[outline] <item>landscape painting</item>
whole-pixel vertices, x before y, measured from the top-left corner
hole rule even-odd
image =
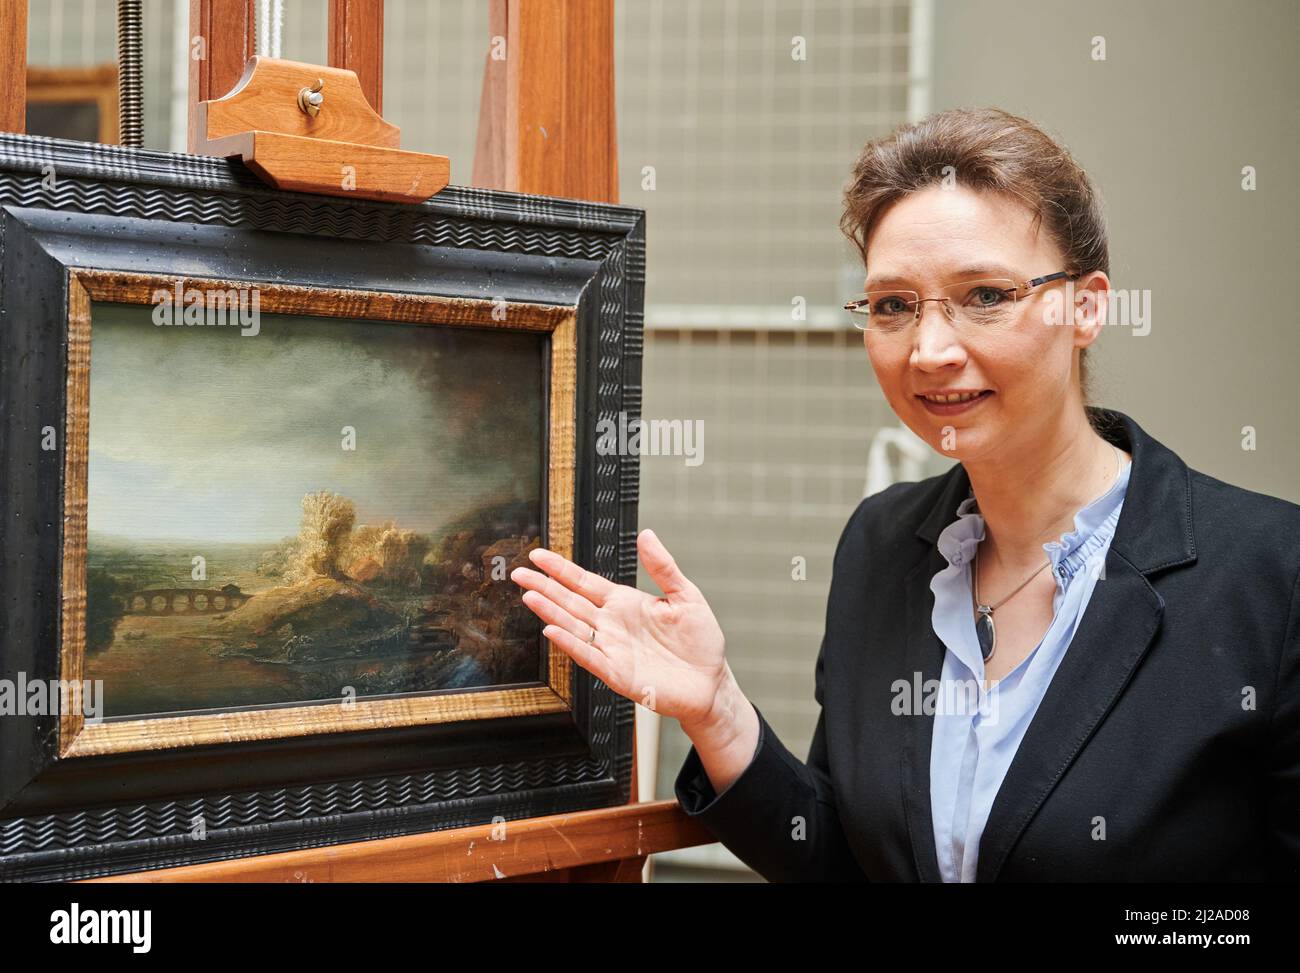
[[[142,717],[537,683],[544,657],[540,626],[508,575],[543,539],[546,456],[546,335],[539,332],[262,314],[257,327],[160,325],[154,307],[95,302],[91,314],[87,511],[85,679],[102,679],[105,717]]]

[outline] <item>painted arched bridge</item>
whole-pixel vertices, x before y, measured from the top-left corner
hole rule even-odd
[[[140,590],[123,598],[123,609],[128,614],[144,615],[209,614],[235,609],[244,604],[251,596],[243,593],[236,585],[227,585],[219,589],[173,588],[156,588]]]

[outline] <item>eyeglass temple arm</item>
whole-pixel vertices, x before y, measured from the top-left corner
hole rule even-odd
[[[1024,282],[1021,286],[1022,290],[1027,290],[1045,283],[1064,278],[1071,280],[1079,279],[1080,274],[1069,271],[1062,271],[1040,277]]]

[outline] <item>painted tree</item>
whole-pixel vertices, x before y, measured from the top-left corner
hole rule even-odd
[[[86,650],[88,654],[96,653],[109,647],[113,643],[116,627],[125,613],[119,599],[129,588],[102,568],[89,568],[86,577]]]
[[[323,490],[305,495],[302,501],[303,514],[297,546],[299,554],[296,574],[301,580],[316,576],[336,578],[342,573],[339,560],[354,525],[356,514],[354,503],[344,496]]]
[[[430,550],[431,539],[417,531],[402,529],[390,524],[377,541],[387,581],[418,586],[420,582],[420,568],[425,555]]]

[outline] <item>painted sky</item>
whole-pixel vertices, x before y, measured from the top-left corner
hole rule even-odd
[[[322,488],[345,494],[357,504],[357,524],[394,520],[403,527],[430,533],[481,504],[500,499],[540,502],[542,462],[543,335],[262,314],[260,334],[244,336],[236,326],[154,326],[147,306],[96,304],[92,308],[89,480],[89,530],[125,538],[212,541],[272,541],[298,533],[302,495]],[[342,449],[344,426],[356,428],[356,451]]]

